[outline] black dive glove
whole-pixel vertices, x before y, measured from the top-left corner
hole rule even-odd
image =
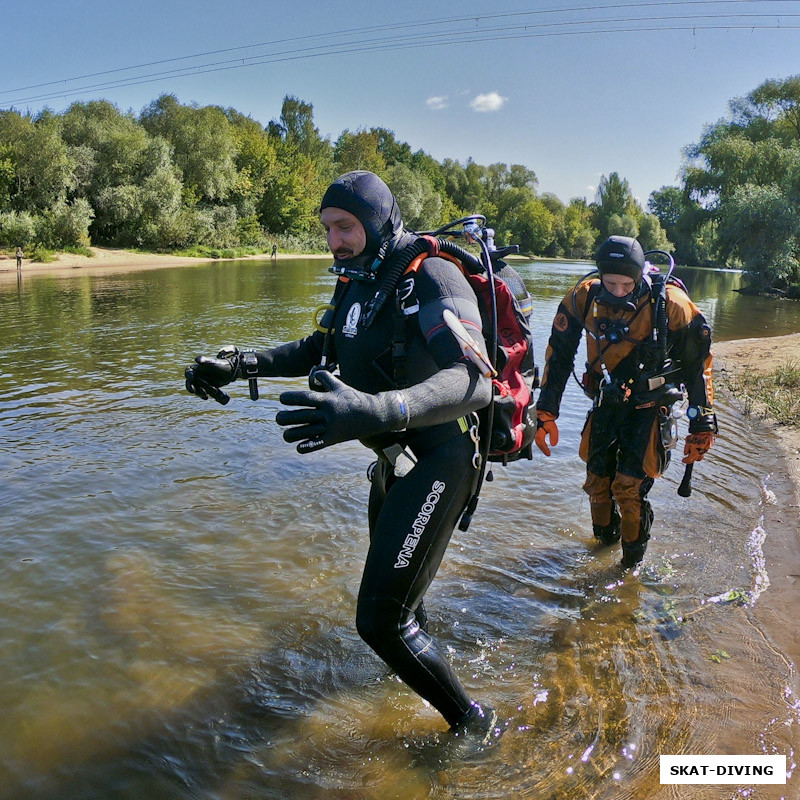
[[[194,364],[185,369],[185,381],[187,391],[205,400],[208,399],[209,394],[215,394],[212,389],[217,389],[234,381],[242,376],[241,367],[242,354],[236,346],[222,348],[217,357],[197,356]],[[213,391],[209,393],[209,385]]]
[[[715,413],[711,409],[698,406],[690,406],[687,410],[687,415],[689,419],[689,434],[710,432],[718,434],[718,427]]]
[[[353,389],[329,372],[321,370],[315,373],[316,381],[324,387],[324,391],[288,391],[280,394],[280,401],[285,405],[307,406],[307,408],[277,412],[276,421],[280,426],[290,426],[282,433],[286,442],[300,442],[296,449],[301,453],[311,452],[348,440],[368,438],[380,433],[403,430],[410,421],[404,397],[399,391],[382,392],[374,395]]]

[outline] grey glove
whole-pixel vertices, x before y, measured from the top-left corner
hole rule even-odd
[[[299,453],[308,453],[343,441],[368,438],[383,432],[404,430],[410,418],[402,392],[394,391],[383,392],[373,395],[353,389],[329,372],[322,370],[315,374],[316,381],[324,387],[327,391],[288,391],[280,394],[280,400],[284,405],[305,406],[305,408],[277,412],[276,421],[280,426],[288,426],[282,435],[286,442],[301,442],[296,446]]]

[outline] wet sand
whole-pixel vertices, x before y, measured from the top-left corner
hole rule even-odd
[[[800,366],[800,333],[781,336],[728,341],[714,343],[712,350],[714,357],[714,372],[718,375],[726,373],[733,375],[746,372],[762,375],[769,373],[782,366],[791,363]],[[787,460],[788,473],[800,495],[800,426],[788,427],[766,420],[762,424],[777,436]]]
[[[777,460],[765,454],[764,462],[776,461],[786,468],[785,475],[772,475],[767,487],[776,497],[765,494],[763,501],[764,518],[763,527],[768,532],[763,548],[770,585],[753,610],[754,616],[760,620],[762,631],[783,655],[793,663],[795,675],[800,664],[800,630],[797,625],[795,608],[800,587],[800,426],[779,425],[769,420],[753,419],[754,436],[750,445],[776,449]],[[800,365],[800,332],[791,335],[721,342],[713,345],[715,375],[717,379],[726,372],[732,375],[747,371],[762,375],[789,363]],[[732,406],[736,407],[735,398],[726,397]],[[757,435],[760,427],[763,431],[763,439]],[[777,536],[768,534],[776,531],[781,533]],[[719,422],[724,427],[724,418]],[[713,449],[708,457],[713,458]]]

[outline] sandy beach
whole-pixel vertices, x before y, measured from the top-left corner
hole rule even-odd
[[[748,372],[760,375],[768,374],[783,365],[790,363],[800,366],[800,332],[790,335],[718,342],[712,345],[715,376],[720,377],[727,373],[733,376],[740,373]],[[800,497],[800,426],[790,427],[776,424],[767,420],[763,422],[777,435],[787,461],[788,473]]]
[[[59,254],[55,261],[48,263],[33,262],[29,259],[23,259],[21,274],[75,275],[76,271],[85,270],[97,274],[109,274],[115,272],[129,270],[146,270],[206,263],[220,259],[177,256],[148,253],[139,253],[121,249],[91,247],[94,257],[67,253]],[[0,280],[7,280],[17,275],[16,261],[13,256],[0,257]],[[291,253],[277,253],[277,259],[299,258],[331,259],[329,254],[302,255]],[[270,258],[270,253],[246,256],[236,260],[261,260]]]

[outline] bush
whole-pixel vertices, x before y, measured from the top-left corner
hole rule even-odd
[[[0,247],[15,248],[19,246],[27,249],[35,240],[36,220],[34,216],[27,212],[8,211],[0,214]]]
[[[327,253],[329,250],[325,236],[322,232],[314,233],[308,233],[304,235],[286,234],[274,236],[274,242],[277,246],[279,251],[291,253]]]
[[[47,248],[56,249],[63,249],[67,247],[87,247],[90,242],[88,229],[94,216],[94,212],[86,198],[78,198],[70,205],[63,201],[59,201],[51,208],[45,211],[36,223],[36,232],[38,241]]]
[[[56,261],[56,255],[50,250],[46,248],[40,243],[35,243],[30,254],[31,261],[42,263],[51,263]]]
[[[257,216],[254,214],[246,217],[239,218],[236,224],[236,230],[238,241],[240,245],[260,247],[266,250],[267,246],[267,240],[264,232],[258,220]]]

